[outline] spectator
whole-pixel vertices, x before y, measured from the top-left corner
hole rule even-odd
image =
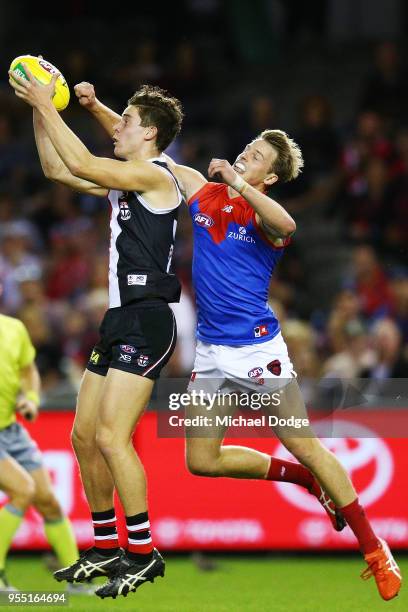
[[[393,298],[391,290],[390,282],[372,247],[368,245],[362,245],[355,248],[353,253],[351,278],[349,280],[349,286],[353,288],[359,300],[361,312],[368,319],[373,319],[383,316],[392,312],[393,306]]]
[[[375,50],[374,66],[371,75],[369,75],[363,88],[361,106],[363,110],[368,110],[375,111],[383,115],[395,123],[402,120],[405,115],[408,102],[408,84],[406,68],[403,64],[400,54],[394,42],[382,42]]]
[[[408,378],[408,360],[406,352],[402,346],[402,342],[401,333],[396,324],[390,319],[384,319],[376,323],[373,329],[373,345],[376,356],[374,364],[363,372],[362,376],[379,380],[391,378]]]

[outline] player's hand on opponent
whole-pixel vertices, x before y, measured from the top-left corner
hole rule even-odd
[[[74,86],[75,93],[78,98],[80,105],[88,109],[88,110],[92,110],[96,106],[97,102],[94,85],[90,83],[86,82],[82,82]]]
[[[30,105],[37,108],[44,106],[53,107],[52,98],[54,98],[56,82],[60,74],[59,72],[52,75],[52,78],[49,84],[42,84],[37,81],[25,63],[23,63],[24,70],[29,80],[27,80],[19,76],[16,71],[9,71],[9,82],[15,92],[16,96],[22,99]]]
[[[38,415],[38,407],[36,403],[26,397],[22,394],[17,401],[16,405],[16,409],[26,420],[31,422],[35,421]]]
[[[210,163],[208,169],[208,176],[226,184],[232,186],[237,182],[238,175],[229,162],[225,159],[221,159],[213,158]]]

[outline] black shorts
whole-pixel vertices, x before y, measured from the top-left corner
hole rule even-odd
[[[136,303],[107,310],[103,319],[99,330],[100,339],[94,348],[87,365],[87,369],[105,377],[109,368],[113,368],[143,376],[153,380],[158,378],[162,369],[171,357],[175,347],[177,336],[177,331],[175,317],[168,304],[160,300]]]

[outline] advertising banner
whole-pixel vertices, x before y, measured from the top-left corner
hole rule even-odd
[[[141,420],[135,436],[135,443],[148,475],[148,490],[152,528],[155,543],[162,550],[178,550],[355,549],[357,544],[349,528],[340,533],[335,532],[318,501],[302,488],[292,484],[263,481],[200,477],[189,474],[184,465],[184,442],[182,438],[162,438],[157,435],[157,414],[149,411]],[[341,419],[353,422],[354,437],[323,438],[324,443],[338,456],[350,473],[375,530],[395,548],[408,548],[408,496],[405,477],[408,472],[407,439],[379,437],[375,421],[393,418],[393,410],[376,413],[372,425],[367,418],[354,417],[352,412],[338,418],[334,425],[341,430]],[[45,464],[50,471],[56,493],[65,512],[71,518],[80,548],[91,546],[93,533],[90,518],[70,440],[73,417],[72,412],[44,412],[35,423],[25,425],[42,450]],[[38,549],[46,546],[40,517],[31,508],[14,540],[14,549]],[[277,439],[272,437],[233,438],[226,439],[226,444],[245,445],[280,458],[293,459]],[[314,419],[314,427],[319,435],[319,420]],[[0,504],[7,499],[1,494]]]

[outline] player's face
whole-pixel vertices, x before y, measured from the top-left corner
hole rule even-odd
[[[115,125],[113,138],[114,146],[114,152],[115,156],[126,160],[137,159],[142,150],[143,145],[148,141],[154,138],[156,128],[141,126],[141,118],[137,108],[131,105],[127,107],[123,113],[120,121]]]
[[[254,186],[259,186],[264,185],[268,186],[274,183],[278,178],[271,170],[278,154],[271,145],[266,141],[262,139],[256,139],[245,147],[244,151],[238,156],[233,166],[235,171],[241,176],[250,184]]]

